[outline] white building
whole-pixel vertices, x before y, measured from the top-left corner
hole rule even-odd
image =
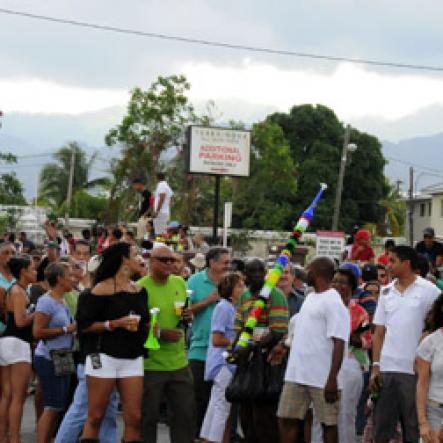
[[[408,199],[407,201],[407,208],[405,232],[405,237],[408,238],[409,228],[409,212],[412,208],[412,213],[413,235],[414,243],[423,239],[423,230],[428,227],[434,228],[436,236],[440,239],[443,239],[443,183],[425,187],[419,194],[414,195],[412,202]]]
[[[0,217],[5,216],[12,215],[15,220],[17,220],[14,231],[17,233],[23,231],[27,233],[28,238],[37,244],[42,244],[45,237],[44,223],[46,219],[46,209],[38,207],[32,206],[4,205],[0,205]]]

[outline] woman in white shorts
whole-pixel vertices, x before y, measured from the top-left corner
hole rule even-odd
[[[77,320],[86,356],[85,372],[88,390],[88,415],[80,442],[98,442],[101,422],[105,414],[111,393],[116,385],[119,392],[122,405],[125,428],[123,436],[123,442],[140,442],[141,403],[143,388],[143,359],[145,352],[144,345],[148,331],[148,320],[147,295],[146,291],[130,281],[130,275],[140,269],[135,248],[124,242],[119,242],[104,250],[100,264],[95,274],[94,285],[85,302],[78,306]]]
[[[418,421],[420,429],[420,435],[424,443],[432,443],[442,441],[443,433],[443,295],[440,295],[435,301],[428,315],[428,321],[431,327],[431,333],[425,337],[418,347],[416,361],[416,369],[418,378],[417,383],[417,393],[416,397]]]
[[[9,436],[9,443],[19,443],[21,423],[23,412],[23,407],[26,397],[27,387],[32,373],[31,360],[32,323],[34,315],[31,311],[29,298],[26,291],[28,285],[35,283],[37,274],[31,258],[26,256],[20,256],[9,259],[9,267],[16,282],[7,292],[5,296],[5,317],[6,329],[0,340],[0,365],[2,369],[2,394],[0,404],[0,441],[6,441]]]
[[[235,337],[234,326],[237,302],[244,289],[244,281],[239,273],[227,273],[221,280],[218,286],[218,293],[221,299],[214,310],[211,322],[211,338],[208,350],[205,368],[205,380],[213,382],[210,399],[201,430],[200,435],[206,442],[230,442],[230,424],[229,417],[231,406],[225,397],[225,391],[235,370],[235,366],[227,364],[223,354],[230,345]]]

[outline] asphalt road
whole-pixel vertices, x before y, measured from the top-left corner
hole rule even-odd
[[[22,424],[22,443],[36,443],[36,436],[35,419],[33,402],[34,400],[33,396],[28,396],[25,406]],[[167,426],[163,424],[159,425],[158,439],[157,443],[168,443],[170,442],[168,430]],[[120,442],[122,431],[123,425],[121,415],[119,415],[118,418],[119,438],[118,442]]]

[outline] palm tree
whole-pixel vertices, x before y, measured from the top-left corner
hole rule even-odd
[[[403,235],[404,231],[406,207],[405,202],[400,193],[395,186],[388,182],[389,187],[389,191],[385,198],[380,201],[380,205],[384,208],[386,216],[386,222],[388,230],[391,235],[395,237]]]
[[[47,202],[56,209],[60,209],[64,202],[66,201],[69,182],[70,167],[72,152],[74,151],[75,156],[72,194],[74,195],[77,191],[90,188],[97,185],[107,184],[110,181],[106,178],[101,178],[89,180],[91,168],[96,157],[96,153],[88,160],[86,153],[75,141],[61,148],[53,155],[55,162],[49,163],[43,167],[40,176],[39,191],[39,198]]]

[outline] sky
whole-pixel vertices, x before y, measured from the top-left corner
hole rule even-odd
[[[433,108],[443,108],[443,73],[379,67],[210,47],[101,31],[0,13],[0,38],[3,43],[0,58],[0,109],[6,112],[78,115],[115,106],[122,107],[127,103],[128,91],[135,86],[147,87],[159,75],[184,73],[191,83],[190,99],[199,106],[213,99],[224,118],[248,120],[260,118],[275,110],[285,111],[295,104],[320,103],[332,107],[342,121],[390,123]],[[259,0],[231,1],[191,0],[187,1],[111,0],[74,0],[36,2],[28,0],[0,0],[0,8],[162,34],[308,53],[425,65],[442,66],[443,40],[443,2],[399,0],[362,2],[342,0],[326,1],[317,0],[272,2]],[[419,118],[415,130],[418,136],[430,129],[420,128]]]
[[[8,136],[23,153],[55,149],[58,143],[76,139],[92,146],[103,145],[103,134],[122,117],[132,87],[139,86],[146,89],[160,75],[185,74],[191,84],[190,100],[201,111],[209,100],[214,100],[220,121],[241,120],[250,125],[274,111],[287,111],[294,105],[319,103],[331,107],[342,121],[391,142],[418,136],[429,136],[443,131],[443,2],[436,0],[373,0],[369,2],[345,0],[280,0],[276,2],[261,0],[189,0],[185,1],[171,0],[44,0],[0,0],[0,10],[5,9],[132,30],[240,45],[339,57],[442,67],[440,71],[402,69],[221,48],[98,30],[0,13],[0,109],[4,114],[0,138]]]

